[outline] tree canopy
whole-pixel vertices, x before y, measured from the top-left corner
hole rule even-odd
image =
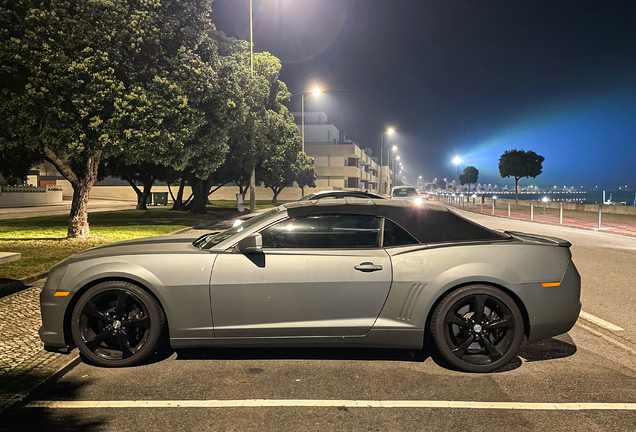
[[[74,194],[69,223],[68,237],[88,236],[87,200],[103,157],[125,154],[129,164],[148,159],[173,166],[183,166],[189,154],[186,144],[193,141],[219,149],[224,143],[223,130],[208,127],[210,117],[225,119],[234,106],[218,88],[216,44],[211,36],[214,28],[210,21],[211,0],[175,0],[132,2],[124,0],[73,2],[62,0],[43,2],[32,0],[1,0],[0,10],[0,150],[21,145],[50,161],[73,186]]]
[[[469,188],[469,193],[470,191],[471,185],[477,182],[479,174],[479,170],[473,166],[467,166],[463,171],[458,178],[461,185],[468,184]]]
[[[500,157],[498,165],[499,171],[502,178],[514,177],[515,181],[515,186],[516,200],[518,200],[518,181],[522,178],[535,178],[542,173],[543,166],[542,165],[545,159],[543,156],[539,155],[533,151],[527,151],[514,149],[505,151]]]

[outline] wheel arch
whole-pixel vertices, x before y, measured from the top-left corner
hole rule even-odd
[[[105,276],[103,277],[99,277],[86,283],[74,292],[67,306],[64,314],[63,327],[65,343],[72,348],[75,346],[71,332],[71,318],[75,307],[82,295],[91,288],[105,282],[123,282],[135,285],[149,293],[157,302],[161,308],[167,319],[166,310],[160,298],[150,286],[135,279],[124,276]],[[166,319],[165,328],[167,329],[167,333],[169,336],[169,320]]]
[[[425,338],[430,332],[430,322],[435,311],[440,302],[448,295],[452,292],[463,287],[473,285],[484,285],[499,289],[511,297],[521,312],[523,318],[524,332],[527,339],[530,333],[530,324],[529,315],[526,307],[518,295],[512,290],[505,286],[492,281],[480,280],[475,280],[473,281],[468,281],[460,283],[444,291],[436,298],[428,312],[425,325]]]

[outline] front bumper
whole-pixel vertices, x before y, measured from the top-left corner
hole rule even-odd
[[[67,308],[72,299],[72,295],[65,297],[57,297],[54,295],[63,276],[65,269],[60,269],[61,275],[56,273],[58,270],[53,269],[40,295],[40,305],[41,309],[42,325],[38,331],[40,338],[44,344],[46,349],[57,348],[66,348],[69,344],[66,338],[64,327]]]

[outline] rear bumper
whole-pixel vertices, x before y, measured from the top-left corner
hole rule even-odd
[[[559,287],[544,287],[540,284],[527,284],[533,286],[526,286],[519,293],[528,313],[529,329],[528,341],[532,342],[548,338],[568,332],[574,325],[578,319],[581,308],[580,294],[581,290],[581,278],[573,262],[569,260]]]

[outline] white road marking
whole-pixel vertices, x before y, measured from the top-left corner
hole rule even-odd
[[[593,315],[588,313],[581,310],[580,314],[580,318],[590,322],[608,330],[615,331],[623,331],[624,329]]]
[[[314,400],[289,399],[248,399],[244,400],[175,400],[121,401],[32,401],[25,406],[31,408],[63,409],[110,408],[217,408],[240,407],[340,407],[363,408],[430,408],[477,409],[532,410],[621,410],[636,411],[636,403],[551,403],[452,401],[422,400]]]
[[[595,335],[602,338],[608,342],[635,355],[636,355],[636,350],[621,342],[613,338],[595,330],[579,322],[577,325]]]

